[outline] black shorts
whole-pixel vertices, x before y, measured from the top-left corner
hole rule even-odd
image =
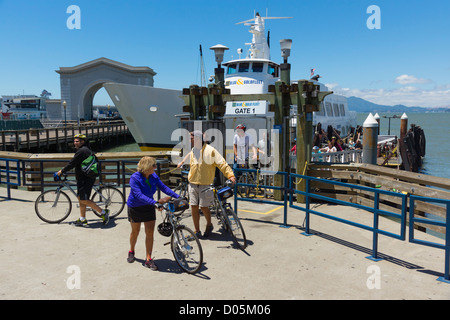
[[[144,206],[134,207],[128,207],[128,221],[133,223],[144,222],[155,221],[156,219],[155,205],[144,205]]]
[[[77,196],[78,196],[80,200],[90,200],[90,197],[92,189],[96,179],[95,178],[93,179],[85,177],[81,179],[77,179]]]

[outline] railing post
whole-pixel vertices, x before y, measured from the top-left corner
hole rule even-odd
[[[7,190],[7,196],[8,200],[11,200],[10,179],[9,164],[9,160],[7,159],[5,159],[6,171]]]
[[[283,222],[284,227],[287,227],[287,195],[290,189],[288,188],[289,184],[288,183],[289,173],[286,172],[283,174],[284,178],[284,224]]]
[[[237,180],[236,178],[236,183],[234,185],[234,208],[233,208],[235,213],[237,214],[235,215],[238,215],[237,204]]]
[[[450,283],[450,203],[446,203],[446,222],[445,243],[445,262],[444,273],[444,277],[439,277],[438,280],[441,281],[445,282]]]
[[[373,245],[372,256],[366,257],[369,259],[373,261],[380,261],[384,259],[378,258],[378,232],[379,218],[378,214],[379,204],[379,192],[375,189],[374,196],[374,210],[373,215],[374,213],[373,232]]]
[[[310,232],[310,199],[309,195],[310,185],[310,181],[309,177],[302,177],[302,179],[305,179],[305,192],[307,193],[305,197],[305,232],[302,233],[303,235],[308,236],[312,235]]]

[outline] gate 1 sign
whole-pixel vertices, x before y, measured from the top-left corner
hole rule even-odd
[[[225,114],[228,115],[267,115],[267,109],[268,101],[228,101],[226,104],[226,110]]]

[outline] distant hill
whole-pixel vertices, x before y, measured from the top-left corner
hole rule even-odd
[[[348,104],[349,110],[363,113],[370,112],[374,113],[383,112],[393,112],[397,113],[410,112],[450,112],[450,107],[430,108],[426,108],[417,106],[413,107],[408,107],[403,105],[399,105],[389,106],[376,104],[360,98],[352,96],[348,98]]]

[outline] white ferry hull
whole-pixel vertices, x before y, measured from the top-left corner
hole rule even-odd
[[[182,108],[184,103],[181,97],[183,92],[177,90],[165,89],[146,86],[132,85],[116,83],[106,83],[104,86],[137,143],[142,151],[150,151],[171,150],[179,142],[171,140],[172,131],[179,127],[179,119],[174,115],[182,113]]]

